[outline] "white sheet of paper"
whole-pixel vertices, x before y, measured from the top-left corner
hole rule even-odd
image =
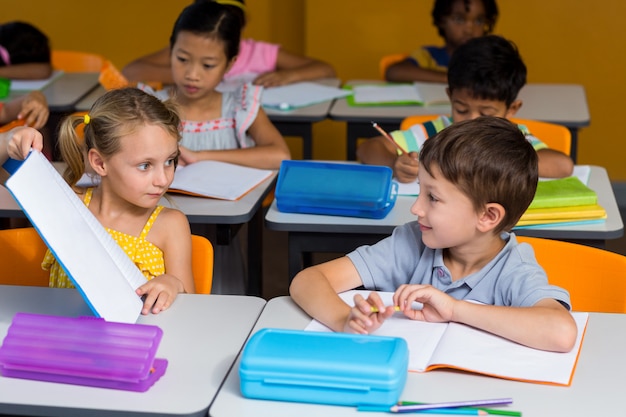
[[[43,155],[37,151],[33,151],[20,167],[6,182],[7,187],[61,264],[96,315],[110,321],[135,323],[144,305],[134,290],[146,282],[145,277]]]
[[[289,110],[307,106],[351,95],[351,91],[339,88],[327,86],[318,83],[310,82],[300,82],[283,86],[267,88],[263,90],[262,99],[262,105],[269,108],[283,110]]]
[[[21,80],[11,79],[11,91],[28,91],[41,90],[56,79],[63,75],[64,72],[60,70],[54,70],[49,78],[44,79],[30,80]]]

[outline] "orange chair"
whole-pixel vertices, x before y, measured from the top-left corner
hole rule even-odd
[[[522,236],[517,236],[517,241],[528,243],[533,247],[537,261],[546,271],[550,284],[556,285],[569,291],[573,308],[577,311],[617,313],[626,313],[626,256],[596,248],[562,241]]]
[[[42,269],[41,264],[47,249],[47,247],[35,229],[31,228],[21,228],[0,230],[0,264],[2,268],[0,275],[0,285],[49,286],[49,272]],[[213,247],[209,240],[201,236],[192,235],[192,268],[196,292],[202,294],[210,294],[212,286],[213,272]]]
[[[402,61],[408,57],[408,54],[404,53],[395,53],[397,54],[392,54],[384,56],[380,59],[379,64],[379,69],[380,75],[383,80],[386,79],[386,72],[389,66]]]
[[[421,124],[435,119],[441,116],[433,113],[429,115],[415,115],[406,117],[401,123],[400,128],[402,130],[407,130],[412,126],[417,124]]]
[[[25,120],[14,120],[4,125],[0,126],[0,133],[6,132],[16,127],[25,125]]]
[[[514,123],[524,125],[528,128],[532,135],[536,137],[546,144],[549,148],[560,151],[569,156],[571,151],[571,132],[565,127],[561,125],[533,120],[512,118],[510,120]]]
[[[51,61],[53,69],[60,70],[67,72],[100,72],[102,69],[106,60],[103,56],[98,54],[79,51],[63,50],[51,50]]]

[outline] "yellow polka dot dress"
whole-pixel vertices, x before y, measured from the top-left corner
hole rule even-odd
[[[112,229],[106,228],[107,231],[135,264],[141,271],[148,280],[165,273],[163,253],[160,249],[145,239],[156,219],[164,206],[157,206],[152,213],[138,237],[126,234]],[[73,288],[73,284],[50,250],[48,250],[42,263],[42,269],[50,271],[50,277],[49,286],[56,288]],[[88,207],[91,200],[93,188],[88,188],[84,198],[84,204]]]

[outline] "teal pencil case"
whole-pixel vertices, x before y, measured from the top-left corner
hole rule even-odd
[[[391,406],[397,402],[404,388],[408,371],[408,348],[405,340],[400,338],[365,335],[266,328],[260,330],[251,337],[243,351],[239,370],[242,394],[247,398],[352,406],[366,405],[379,406]]]

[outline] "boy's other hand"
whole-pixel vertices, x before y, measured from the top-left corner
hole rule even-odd
[[[407,183],[416,181],[419,167],[418,158],[417,152],[411,152],[408,154],[402,154],[397,157],[393,167],[394,175],[397,180],[402,183]]]

